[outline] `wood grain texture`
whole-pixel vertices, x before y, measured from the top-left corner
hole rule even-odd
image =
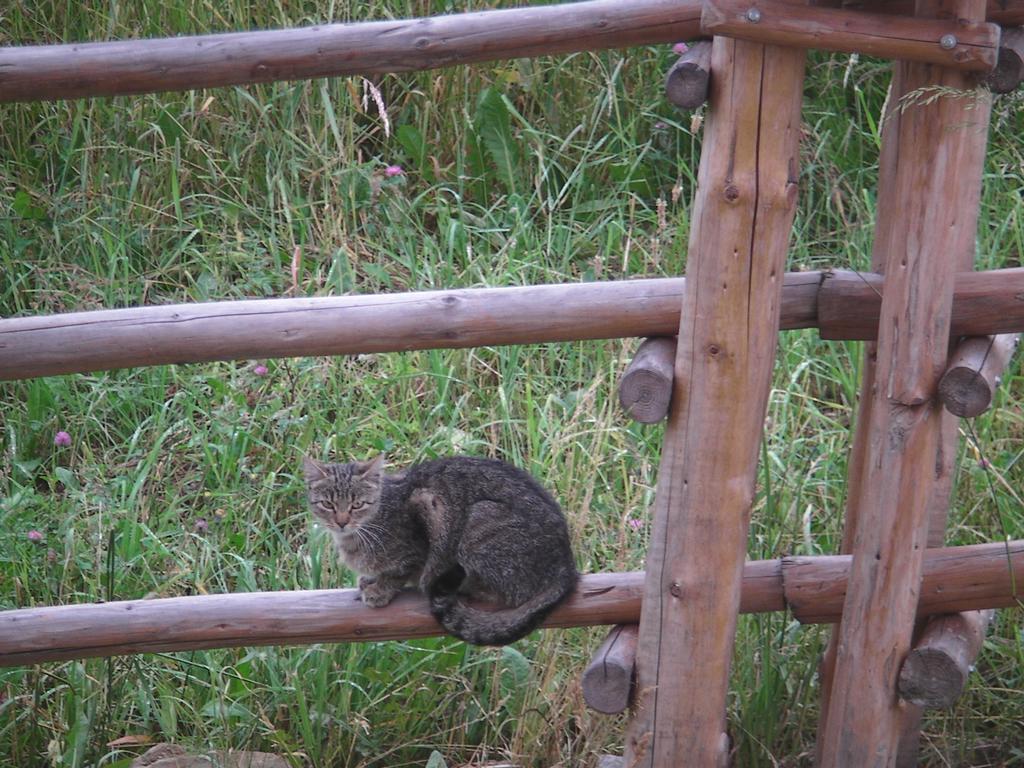
[[[985,15],[987,21],[1005,26],[1018,26],[1024,24],[1024,0],[987,0]],[[915,14],[915,0],[843,0],[842,6],[847,9],[906,16]]]
[[[614,626],[593,656],[592,660],[583,673],[581,680],[582,694],[588,707],[603,714],[617,714],[626,710],[630,703],[633,691],[634,671],[638,629],[636,624]]]
[[[587,339],[675,335],[686,281],[681,278],[661,279],[291,299],[266,299],[186,304],[0,319],[0,380],[143,365],[293,356],[350,354]],[[816,298],[821,273],[809,272],[788,275],[782,318],[790,327],[813,327],[817,313]]]
[[[999,608],[1019,604],[1024,594],[1024,541],[1006,542],[943,548],[930,548],[925,552],[916,616],[926,616],[937,613],[952,613],[985,608]],[[795,618],[806,624],[831,623],[839,620],[848,588],[853,555],[783,558],[781,568],[785,601]]]
[[[672,393],[674,364],[676,353],[676,337],[649,337],[641,344],[619,382],[618,393],[620,405],[629,417],[641,423],[656,423],[665,418],[669,410]]]
[[[632,0],[627,5],[615,0],[587,0],[580,2],[415,19],[323,25],[292,29],[108,42],[87,42],[0,48],[0,102],[82,98],[204,88],[310,78],[412,71],[512,58],[673,42],[701,37],[699,0]],[[1019,0],[990,0],[989,21],[1005,25],[1024,25],[1024,4]],[[873,0],[871,10],[908,12],[905,0]]]
[[[1024,294],[1020,281],[1024,276],[1024,267],[1015,269],[980,272],[962,272],[955,277],[954,298],[950,330],[953,336],[985,335],[1017,332],[1024,321]],[[818,296],[818,327],[821,338],[828,340],[871,340],[877,338],[878,323],[885,286],[882,275],[841,270],[826,272]]]
[[[900,697],[913,704],[925,708],[947,708],[954,705],[962,693],[968,677],[981,648],[987,628],[994,614],[991,610],[932,616],[927,622],[920,637],[902,664],[898,681]]]
[[[139,366],[226,360],[351,354],[595,339],[675,335],[685,287],[684,278],[661,279],[292,299],[261,299],[183,304],[0,319],[0,380],[5,380]],[[819,328],[823,339],[872,339],[877,331],[883,285],[879,275],[835,271],[787,273],[784,278],[780,324],[781,329]],[[980,335],[1024,330],[1024,267],[958,275],[951,323],[954,335]]]
[[[1020,334],[1001,334],[996,336],[970,337],[963,340],[958,344],[939,383],[939,395],[948,412],[956,416],[968,418],[981,414],[990,406],[1001,377],[1019,343]]]
[[[665,89],[667,100],[679,109],[690,110],[700,107],[707,102],[711,71],[711,42],[707,40],[693,42],[689,47],[670,68],[666,74]]]
[[[805,57],[801,51],[715,37],[713,44],[711,96],[692,215],[687,266],[687,282],[679,329],[672,404],[661,458],[637,658],[637,701],[626,744],[626,764],[637,768],[677,766],[682,755],[690,765],[720,766],[726,758],[725,705],[758,451],[775,352],[784,264],[795,205],[802,88]]]
[[[28,101],[159,92],[344,75],[416,71],[460,64],[687,40],[699,36],[700,0],[588,0],[581,2],[445,15],[426,18],[323,25],[290,29],[139,40],[0,48],[0,102]]]
[[[979,21],[926,19],[877,14],[823,7],[797,7],[780,0],[708,0],[704,5],[700,26],[705,34],[722,35],[769,44],[866,54],[883,58],[922,62],[967,70],[988,72],[996,66],[999,52],[1000,29],[998,25]],[[952,48],[943,47],[939,41],[951,35]],[[751,20],[752,11],[757,13],[756,21]]]
[[[988,100],[941,97],[926,104],[918,95],[936,87],[969,91],[971,83],[963,73],[922,64],[900,63],[899,91],[892,94],[902,110],[896,140],[895,200],[900,208],[900,223],[880,233],[888,257],[878,339],[878,351],[864,470],[860,479],[850,587],[845,602],[827,718],[822,738],[821,766],[891,765],[895,760],[906,717],[896,695],[897,665],[910,648],[924,549],[928,542],[929,508],[935,503],[933,477],[942,431],[942,412],[934,396],[948,352],[954,276],[964,257],[972,252],[977,222],[977,185],[980,181],[988,119]],[[975,0],[957,3],[958,15],[978,19],[984,7]]]
[[[953,485],[959,452],[960,432],[960,421],[946,409],[941,411],[939,418],[937,454],[934,461],[929,500],[926,507],[927,547],[941,547],[945,542],[948,525]],[[909,768],[918,764],[924,709],[909,701],[903,709],[896,752],[897,768]],[[977,119],[986,126],[984,131],[976,130],[969,134],[964,152],[966,165],[975,168],[984,163],[987,140],[987,130],[992,104],[990,94],[978,94],[975,106],[979,113]],[[966,211],[977,211],[981,200],[982,173],[972,173],[962,178],[957,203]],[[951,242],[956,269],[965,273],[975,268],[975,241],[960,234],[962,235]],[[941,16],[958,10],[955,0],[923,0],[916,4],[920,12]],[[918,638],[925,627],[924,619],[919,617],[914,626],[912,638]],[[953,331],[948,350],[952,353],[957,335]],[[962,82],[965,88],[975,81],[965,77]],[[886,217],[895,220],[896,213]]]
[[[408,590],[383,610],[360,603],[356,589],[221,594],[15,609],[0,612],[0,667],[89,657],[227,647],[391,640],[440,635],[444,632],[430,614],[426,599]],[[919,610],[922,615],[1018,605],[1024,577],[1024,541],[930,550],[926,555]],[[747,613],[782,611],[790,605],[804,623],[835,621],[840,615],[850,567],[849,555],[788,558],[748,562],[743,567],[740,612]],[[584,575],[575,594],[543,623],[547,628],[637,623],[641,613],[644,572]]]
[[[867,449],[870,442],[872,395],[876,379],[877,346],[872,339],[864,345],[857,411],[847,470],[847,494],[840,553],[849,554],[852,550],[856,521],[867,458]],[[897,149],[896,138],[899,134],[900,111],[892,98],[886,102],[882,116],[875,231],[870,267],[875,273],[884,274],[887,258],[882,246],[888,241],[890,229],[896,225],[895,184]],[[832,627],[827,645],[819,664],[820,705],[815,747],[815,764],[821,764],[825,727],[827,720],[840,628],[838,624]],[[901,91],[899,67],[894,67],[889,93]],[[879,310],[881,305],[881,288],[870,295],[873,304],[876,299]],[[863,283],[856,273],[846,273],[854,282]]]

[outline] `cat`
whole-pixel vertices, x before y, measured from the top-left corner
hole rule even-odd
[[[566,521],[556,500],[528,473],[503,461],[463,456],[448,457],[417,464],[397,473],[383,472],[383,455],[369,461],[327,465],[306,456],[303,466],[311,509],[332,535],[343,563],[361,575],[358,582],[361,600],[374,608],[386,605],[410,581],[429,597],[432,614],[450,634],[476,645],[506,645],[532,632],[548,613],[572,593],[578,579]],[[469,605],[465,598],[498,604],[498,610],[487,610]]]

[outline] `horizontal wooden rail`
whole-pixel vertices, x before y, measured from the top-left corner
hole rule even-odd
[[[429,612],[426,600],[418,593],[406,592],[384,609],[365,607],[354,589],[339,590],[289,591],[197,596],[19,609],[0,612],[0,666],[16,666],[41,662],[124,654],[265,645],[387,640],[440,635],[442,631]],[[1019,605],[1017,591],[1024,582],[1024,541],[927,550],[919,606],[920,615]],[[748,562],[744,568],[740,610],[749,614],[790,609],[801,622],[836,622],[840,616],[851,560],[850,556],[819,556]],[[549,617],[544,627],[571,627],[638,622],[644,579],[643,572],[584,575],[575,594]]]
[[[986,21],[1006,26],[1020,25],[1024,23],[1024,0],[987,0]],[[842,0],[841,4],[843,8],[906,16],[912,16],[915,12],[915,0]]]
[[[659,279],[314,298],[253,300],[173,305],[0,320],[0,380],[142,365],[291,356],[349,354],[656,335],[676,332],[683,291],[684,278]],[[789,327],[814,327],[816,314],[815,299],[821,279],[820,272],[794,273],[783,312]]]
[[[953,337],[1007,333],[1020,331],[1024,312],[1024,267],[999,270],[960,273],[956,276],[951,333]],[[876,338],[884,279],[878,274],[835,270],[825,274],[818,296],[818,328],[822,339],[871,340]]]
[[[0,320],[0,381],[137,366],[224,360],[350,354],[616,338],[674,335],[677,329],[685,278],[658,279],[315,298],[245,300],[106,310]],[[781,322],[782,329],[819,328],[824,339],[871,339],[877,330],[882,282],[879,275],[837,271],[789,273],[785,276]],[[953,325],[955,335],[981,335],[1024,330],[1024,268],[965,273],[957,278]]]
[[[779,45],[868,54],[885,58],[936,64],[947,67],[978,71],[990,71],[996,66],[1000,37],[1000,26],[990,23],[971,23],[961,19],[933,19],[875,14],[824,7],[795,6],[782,0],[706,0],[703,8],[702,29],[705,33]]]
[[[586,0],[580,2],[399,20],[330,24],[298,28],[135,40],[0,47],[0,102],[35,101],[160,92],[346,75],[396,73],[515,58],[691,40],[700,37],[701,0]],[[1007,25],[1024,23],[1024,3],[1019,0],[991,0],[987,21]],[[913,14],[913,3],[876,0],[862,4],[873,10]]]
[[[399,20],[333,24],[287,29],[124,41],[10,47],[0,48],[0,102],[46,100],[159,92],[344,75],[417,71],[459,64],[689,40],[699,36],[700,0],[589,0],[579,2]]]

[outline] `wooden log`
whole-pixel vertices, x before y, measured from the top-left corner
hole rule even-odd
[[[997,334],[1017,332],[1024,318],[1024,297],[1018,281],[1024,276],[1024,267],[1015,269],[980,272],[962,272],[956,276],[951,332],[953,337]],[[825,272],[818,296],[818,327],[821,338],[828,340],[871,340],[876,339],[884,286],[882,275],[842,270]],[[1005,290],[998,285],[1002,278],[1012,290]],[[990,329],[979,333],[979,327]]]
[[[605,640],[595,653],[591,662],[582,675],[581,687],[585,702],[591,709],[606,714],[617,714],[626,710],[630,703],[633,691],[634,670],[638,629],[636,624],[613,626]]]
[[[700,26],[705,34],[721,35],[770,44],[865,54],[886,58],[935,64],[966,70],[988,71],[995,67],[999,51],[1000,29],[996,24],[959,20],[944,20],[874,14],[824,7],[794,6],[780,0],[707,0],[704,5]]]
[[[698,108],[707,101],[711,69],[711,41],[703,40],[692,43],[667,72],[665,84],[666,96],[670,103],[682,110],[690,110]]]
[[[866,470],[867,448],[870,441],[872,395],[876,382],[877,347],[873,340],[864,345],[862,368],[862,374],[854,432],[848,463],[846,505],[840,553],[848,554],[852,551],[857,512],[860,507],[860,495]],[[896,138],[899,134],[900,110],[894,100],[888,99],[882,116],[877,195],[875,237],[872,250],[871,267],[874,272],[884,273],[887,260],[883,246],[888,240],[890,231],[897,223],[895,200],[895,184],[897,160]],[[815,765],[821,763],[837,646],[839,639],[839,625],[833,625],[828,644],[819,663],[820,707],[815,749]],[[901,92],[900,69],[894,68],[890,92]],[[878,299],[880,309],[880,294],[872,294]],[[856,273],[850,273],[850,277],[857,279]]]
[[[340,589],[207,595],[26,608],[0,612],[0,667],[113,655],[231,647],[392,640],[441,635],[443,631],[430,614],[426,599],[408,590],[383,610],[363,605],[356,589]],[[1019,605],[1024,561],[1024,540],[929,550],[925,557],[919,615]],[[790,607],[803,623],[830,623],[839,619],[851,564],[850,556],[815,556],[749,562],[744,565],[740,609],[744,613],[776,612]],[[585,575],[572,597],[549,616],[544,627],[570,627],[636,623],[640,618],[644,572]]]
[[[986,20],[992,23],[997,23],[1004,27],[1011,26],[1018,26],[1024,24],[1024,0],[987,0],[986,15]],[[842,7],[852,10],[858,10],[895,15],[908,16],[915,14],[915,0],[843,0]]]
[[[968,418],[981,414],[990,406],[1001,376],[1018,345],[1020,334],[1001,334],[996,336],[970,337],[963,340],[957,347],[939,383],[939,395],[948,411],[956,416]]]
[[[0,319],[0,380],[144,365],[311,355],[331,355],[592,339],[675,335],[686,280],[679,278],[658,279],[293,299],[268,299],[184,304],[18,318]],[[787,327],[814,327],[817,314],[816,297],[822,275],[816,272],[787,274],[782,317]],[[857,304],[850,292],[840,299]],[[1024,291],[1024,273],[1021,269],[1020,289]]]
[[[700,0],[589,0],[582,2],[446,15],[425,18],[325,25],[289,29],[140,40],[0,48],[0,102],[29,101],[158,92],[344,75],[416,71],[467,63],[689,40],[699,36]]]
[[[905,721],[896,694],[897,660],[910,649],[924,549],[928,538],[928,509],[933,493],[932,476],[942,427],[941,409],[934,396],[947,357],[954,277],[963,254],[972,252],[977,223],[976,177],[981,175],[990,102],[980,96],[976,102],[946,98],[904,105],[896,137],[898,161],[893,185],[902,220],[887,233],[884,248],[890,258],[879,329],[878,354],[866,463],[859,500],[850,584],[846,597],[821,753],[823,766],[890,764],[894,762]],[[900,61],[900,91],[891,95],[895,100],[931,87],[970,90],[969,77],[959,71]],[[985,7],[978,0],[955,0],[951,7],[968,20],[980,19]],[[919,0],[917,7],[926,13],[926,3]]]
[[[580,340],[675,335],[685,286],[684,278],[661,279],[293,299],[265,299],[183,304],[0,319],[0,381],[138,366],[243,359],[352,354]],[[787,273],[784,278],[780,324],[782,329],[819,328],[823,339],[872,339],[877,331],[882,284],[880,275],[835,271]],[[953,335],[980,335],[1024,330],[1024,267],[958,275],[952,321]]]
[[[1024,541],[942,548],[929,548],[925,552],[916,616],[1019,605],[1024,588],[1020,570],[1024,562]],[[809,557],[790,557],[782,559],[781,574],[785,602],[796,619],[805,624],[834,623],[842,616],[842,608],[849,586],[849,576],[853,554]],[[758,600],[766,600],[767,593],[758,592]],[[770,579],[761,579],[759,585],[770,583]]]
[[[946,409],[939,414],[938,443],[931,483],[931,494],[926,508],[927,522],[927,547],[941,547],[945,542],[953,484],[959,451],[960,429],[959,420]],[[924,708],[908,702],[902,709],[896,753],[896,768],[912,768],[918,764]],[[981,172],[965,178],[958,203],[966,210],[977,210],[980,204],[981,190]],[[951,255],[956,262],[956,269],[965,272],[975,269],[975,242],[962,237],[958,247]],[[977,132],[974,137],[973,157],[970,156],[970,145],[965,162],[976,166],[984,162],[988,130]],[[942,0],[931,0],[919,4],[919,11],[940,14],[951,8]],[[977,105],[987,129],[991,105],[991,98],[980,98]],[[918,617],[912,633],[912,643],[916,643],[925,628],[925,619]],[[885,217],[897,222],[899,206],[892,212]],[[955,337],[949,343],[949,354],[954,353]],[[892,268],[897,270],[901,266],[893,262]],[[973,82],[965,78],[964,85]]]
[[[517,57],[690,40],[700,36],[700,1],[634,0],[627,5],[610,0],[587,0],[581,2],[417,19],[325,25],[292,29],[144,40],[0,48],[0,102],[45,100],[193,89],[318,77],[412,71]],[[1024,25],[1023,0],[990,0],[988,21],[1005,25]],[[878,12],[912,13],[912,3],[905,0],[870,0],[862,5]]]
[[[926,708],[947,708],[953,706],[962,693],[971,669],[981,648],[986,630],[994,614],[991,610],[932,616],[928,621],[918,641],[902,663],[899,676],[899,693],[902,698],[915,705]]]
[[[680,320],[672,402],[661,458],[637,655],[636,712],[627,735],[626,764],[638,768],[676,766],[681,755],[693,766],[723,765],[728,753],[725,725],[726,697],[759,446],[775,353],[782,276],[796,198],[801,101],[805,56],[801,51],[715,37],[712,52],[713,77],[692,218],[687,265],[688,278]]]
[[[641,423],[657,423],[667,416],[672,394],[673,368],[676,352],[676,337],[648,337],[640,346],[619,382],[618,394],[620,404],[628,416]]]
[[[999,50],[997,63],[995,69],[986,76],[983,83],[995,93],[1004,94],[1009,93],[1017,89],[1024,77],[1024,30],[1020,27],[1013,27],[1003,30]]]

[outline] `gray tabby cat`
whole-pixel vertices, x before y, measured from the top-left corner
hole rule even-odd
[[[311,508],[332,534],[343,562],[361,575],[358,583],[362,601],[374,607],[386,606],[403,586],[413,582],[429,597],[432,614],[447,631],[470,644],[503,645],[523,637],[536,628],[545,616],[572,592],[578,579],[565,518],[552,496],[527,472],[501,461],[461,456],[428,461],[391,474],[383,472],[383,455],[371,461],[329,465],[305,457],[304,470]],[[486,610],[468,605],[463,597],[499,604],[500,610]]]

